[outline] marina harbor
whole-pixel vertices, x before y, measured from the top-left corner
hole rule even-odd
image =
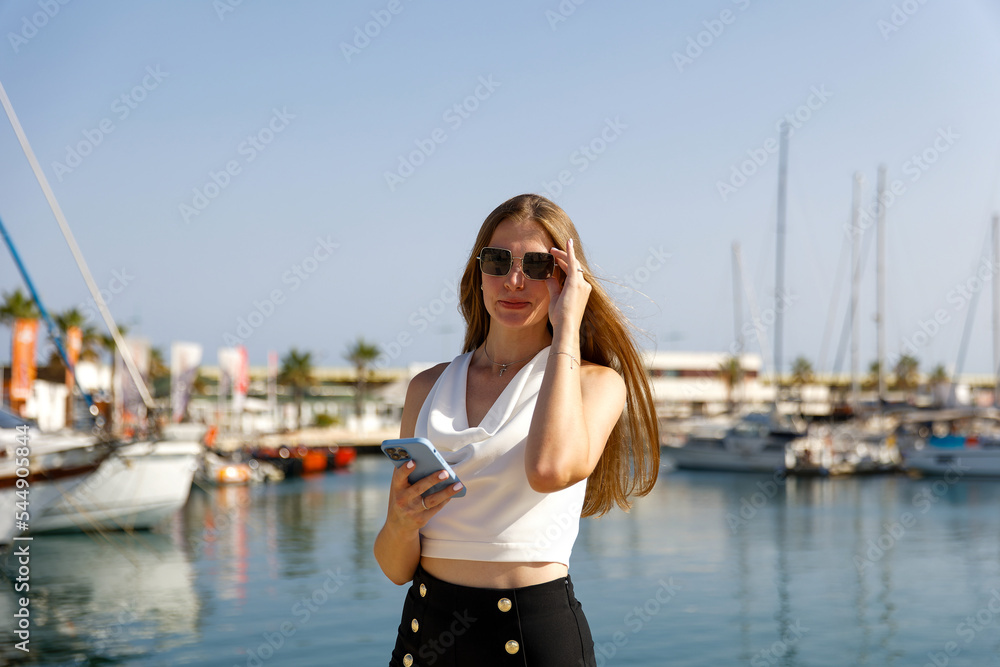
[[[67,0],[5,0],[0,10],[0,410],[0,667],[482,667],[1000,667],[1000,85],[1000,2],[993,0],[631,2],[535,1],[71,2]]]

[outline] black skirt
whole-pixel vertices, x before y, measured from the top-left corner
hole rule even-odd
[[[571,580],[567,577],[537,585],[511,589],[496,589],[465,587],[441,581],[418,566],[412,584],[407,593],[390,667],[485,667],[505,665],[532,667],[596,667],[593,639],[580,603],[575,597]]]

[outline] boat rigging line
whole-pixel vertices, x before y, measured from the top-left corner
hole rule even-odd
[[[125,342],[109,311],[70,229],[63,212],[25,134],[1,81],[0,84],[0,101],[38,182],[55,217],[79,269],[113,339],[129,373],[150,415],[154,412],[154,403],[149,391],[134,361],[130,348]]]

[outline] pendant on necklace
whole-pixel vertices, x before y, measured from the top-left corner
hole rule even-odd
[[[502,364],[501,367],[499,374],[499,377],[502,377],[503,374],[506,369],[508,364]]]

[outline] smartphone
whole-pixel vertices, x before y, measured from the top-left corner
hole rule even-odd
[[[391,439],[383,441],[381,449],[392,461],[396,468],[411,460],[415,462],[415,469],[408,475],[408,480],[412,484],[429,475],[444,470],[449,474],[449,478],[438,483],[422,494],[424,498],[460,481],[451,467],[441,456],[431,442],[424,438],[409,438],[407,439]],[[453,497],[463,497],[466,493],[465,486]]]

